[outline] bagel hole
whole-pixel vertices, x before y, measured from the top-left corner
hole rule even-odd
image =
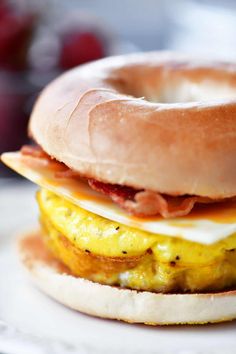
[[[175,83],[172,82],[164,84],[159,92],[154,90],[153,87],[144,87],[139,90],[134,90],[132,93],[132,89],[125,93],[131,95],[137,98],[143,98],[147,101],[153,103],[171,104],[172,103],[189,103],[210,101],[225,100],[236,100],[236,88],[235,88],[227,83],[218,84],[220,83],[216,81],[209,81],[195,82],[186,80],[181,82]]]
[[[218,82],[208,81],[199,82],[199,83],[188,81],[184,81],[183,83],[179,84],[174,87],[169,86],[164,90],[164,94],[161,98],[161,102],[166,103],[178,103],[199,102],[219,100],[227,100],[236,99],[236,89],[228,84],[224,84],[220,85]]]

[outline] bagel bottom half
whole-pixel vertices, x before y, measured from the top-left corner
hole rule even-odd
[[[201,324],[228,321],[236,318],[236,291],[230,291],[214,293],[190,294],[165,294],[125,289],[113,286],[104,285],[71,275],[67,267],[53,257],[44,245],[39,231],[35,231],[27,234],[19,240],[19,250],[22,261],[24,265],[31,275],[36,285],[44,292],[59,302],[75,310],[91,315],[104,318],[121,320],[132,323],[143,323],[151,325],[194,324]]]

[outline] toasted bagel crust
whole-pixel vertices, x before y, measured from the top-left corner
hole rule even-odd
[[[146,292],[139,292],[132,290],[103,285],[70,275],[67,268],[53,258],[48,252],[45,247],[38,247],[38,242],[39,234],[34,232],[26,235],[20,240],[19,247],[20,255],[23,262],[38,287],[47,294],[59,302],[71,308],[87,314],[105,318],[122,320],[128,322],[149,324],[154,325],[158,324],[162,325],[173,324],[202,324],[206,323],[228,321],[236,318],[236,291],[231,291],[219,293],[203,294],[166,294]]]
[[[35,105],[30,121],[29,129],[32,136],[43,149],[53,157],[82,174],[109,183],[113,183],[151,190],[172,195],[188,194],[218,198],[234,197],[236,193],[236,65],[223,63],[201,62],[169,53],[152,52],[148,53],[107,58],[72,70],[61,76],[44,89]]]

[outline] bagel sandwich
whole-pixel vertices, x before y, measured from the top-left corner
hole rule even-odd
[[[196,60],[172,53],[152,52],[112,57],[86,64],[67,72],[52,82],[43,90],[34,107],[29,124],[29,134],[35,144],[22,147],[20,151],[2,154],[2,161],[11,168],[39,186],[36,198],[39,208],[40,228],[29,233],[19,240],[19,252],[23,263],[37,285],[51,297],[71,308],[94,316],[148,324],[199,324],[236,319],[236,64]]]

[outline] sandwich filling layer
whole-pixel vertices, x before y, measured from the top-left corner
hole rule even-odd
[[[236,234],[231,235],[211,245],[206,245],[185,240],[178,237],[170,237],[159,234],[155,234],[126,226],[97,215],[85,210],[63,198],[45,189],[41,189],[37,195],[40,211],[40,218],[43,230],[45,243],[54,255],[58,259],[70,269],[73,274],[99,283],[119,286],[133,289],[160,292],[190,292],[219,291],[234,287],[236,283]]]

